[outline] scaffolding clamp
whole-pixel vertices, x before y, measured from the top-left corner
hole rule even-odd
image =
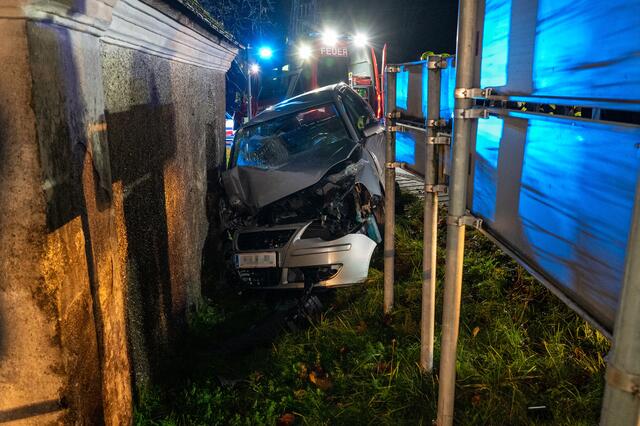
[[[459,227],[465,226],[470,226],[476,229],[481,229],[482,227],[483,220],[474,216],[470,214],[468,214],[461,216],[447,216],[447,224]]]
[[[454,92],[454,98],[459,99],[480,99],[489,97],[492,93],[492,88],[480,89],[482,88],[456,88]]]
[[[448,65],[446,60],[439,56],[430,56],[427,63],[427,69],[443,69],[447,68]]]
[[[401,130],[400,126],[387,126],[386,130],[388,131],[386,132],[397,132],[401,131]]]
[[[608,385],[625,392],[632,394],[635,398],[640,399],[640,375],[631,374],[615,366],[610,362],[607,367],[605,379]]]
[[[430,145],[450,145],[451,143],[451,138],[448,136],[444,136],[440,135],[438,136],[432,137],[428,137],[427,140],[427,144]]]
[[[429,119],[426,124],[428,128],[443,127],[445,127],[447,124],[446,120],[439,118],[441,119]]]
[[[406,168],[407,163],[405,162],[388,162],[384,164],[387,169]]]
[[[489,117],[489,113],[488,109],[484,108],[471,108],[467,109],[456,109],[454,112],[454,118],[459,119],[485,119]]]
[[[388,65],[386,68],[386,72],[389,73],[397,73],[401,72],[401,68],[399,66],[393,65]]]
[[[448,189],[447,185],[439,185],[425,184],[424,191],[426,193],[446,193]]]
[[[401,118],[401,112],[399,111],[395,111],[395,110],[386,114],[386,118],[391,119],[397,119]]]

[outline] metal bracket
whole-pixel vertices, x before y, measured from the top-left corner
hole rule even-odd
[[[640,376],[631,374],[624,371],[609,363],[606,372],[606,382],[611,386],[623,391],[631,394],[640,400]]]
[[[446,185],[437,185],[425,184],[425,188],[424,189],[426,193],[443,193],[447,192],[448,188]]]
[[[460,227],[465,226],[470,226],[477,229],[481,229],[482,227],[483,220],[474,216],[470,214],[465,214],[467,215],[457,217],[455,216],[447,216],[447,224]]]
[[[405,162],[388,162],[384,164],[387,169],[403,168],[406,168],[407,163]]]
[[[454,92],[454,98],[459,99],[470,99],[485,98],[491,95],[493,89],[489,88],[484,89],[478,88],[457,88]]]
[[[440,56],[435,56],[433,57],[429,57],[427,64],[427,68],[432,70],[435,69],[443,69],[447,68],[448,65],[446,60],[441,58]]]
[[[429,121],[428,119],[426,124],[428,128],[441,127],[445,127],[447,123],[446,120],[442,119],[430,119]]]
[[[456,109],[454,112],[454,118],[461,119],[485,119],[489,117],[489,110],[484,108],[470,108],[468,109]]]
[[[451,138],[447,136],[436,136],[434,137],[428,137],[427,140],[427,144],[430,145],[450,145],[451,143]]]
[[[388,131],[386,132],[397,132],[401,131],[401,130],[400,126],[387,126],[386,130]]]
[[[401,112],[399,111],[393,111],[386,114],[386,118],[391,119],[397,119],[401,118]]]
[[[401,72],[401,70],[399,66],[392,65],[388,65],[386,68],[386,72],[389,73],[397,73]]]

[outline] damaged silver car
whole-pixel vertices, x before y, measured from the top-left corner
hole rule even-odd
[[[240,129],[235,137],[228,169],[222,175],[231,214],[226,220],[232,236],[233,262],[240,278],[248,287],[276,289],[343,286],[363,282],[367,276],[372,253],[381,239],[380,226],[383,220],[384,165],[384,132],[369,105],[348,86],[340,83],[289,99],[266,110]]]

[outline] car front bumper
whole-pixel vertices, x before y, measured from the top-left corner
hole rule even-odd
[[[234,236],[234,254],[246,254],[272,252],[276,252],[277,266],[265,268],[238,268],[238,272],[244,283],[254,288],[273,289],[291,289],[304,287],[303,271],[317,270],[319,282],[314,286],[325,287],[338,287],[364,282],[367,278],[371,257],[377,244],[365,234],[359,233],[350,234],[332,241],[326,241],[317,237],[305,238],[305,232],[312,223],[268,227],[250,228],[237,231]]]

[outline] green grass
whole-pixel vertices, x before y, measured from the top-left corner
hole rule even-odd
[[[181,358],[173,365],[166,384],[140,392],[135,421],[139,425],[208,424],[285,424],[295,417],[295,424],[430,424],[436,416],[439,322],[436,327],[436,370],[433,375],[421,373],[418,369],[422,240],[422,205],[414,199],[406,209],[398,227],[396,307],[391,317],[382,315],[382,279],[380,256],[375,259],[367,284],[340,290],[326,297],[324,315],[307,329],[279,334],[270,344],[238,354],[224,355],[208,349],[248,327],[271,310],[275,299],[259,294],[240,295],[221,286],[215,299],[192,320],[192,335]],[[458,424],[597,424],[603,390],[604,356],[610,348],[606,339],[571,311],[479,233],[467,232],[458,358],[455,415]],[[438,287],[438,322],[441,316],[442,290]],[[439,287],[445,260],[439,253]],[[440,232],[440,251],[444,245],[444,232]],[[533,406],[547,407],[536,411],[527,409]]]

